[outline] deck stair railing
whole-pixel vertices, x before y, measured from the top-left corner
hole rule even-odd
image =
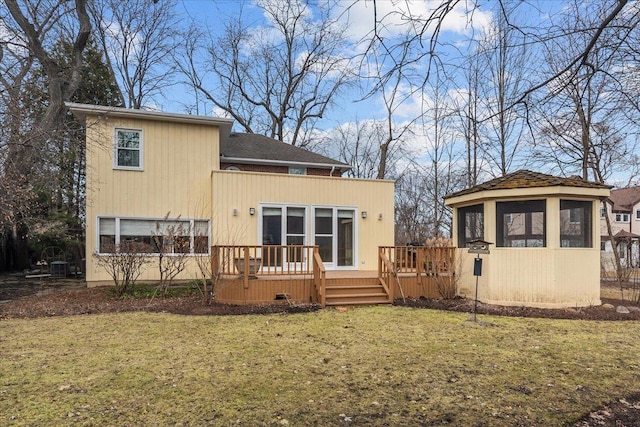
[[[314,286],[316,293],[317,302],[323,307],[327,306],[326,305],[326,270],[321,258],[317,245],[314,250],[313,274]]]

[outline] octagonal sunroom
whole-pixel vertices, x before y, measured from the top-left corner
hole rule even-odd
[[[473,298],[476,291],[476,277],[473,273],[474,256],[467,253],[468,242],[479,239],[492,242],[490,253],[482,256],[484,267],[478,279],[477,299],[483,303],[513,306],[525,306],[545,308],[580,307],[600,304],[600,232],[598,218],[600,201],[609,197],[610,186],[584,181],[578,178],[563,178],[525,170],[521,170],[446,196],[445,203],[453,209],[453,240],[461,250],[461,268],[458,290],[459,295]]]

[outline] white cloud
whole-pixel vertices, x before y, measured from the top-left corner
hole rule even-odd
[[[407,32],[420,33],[432,14],[443,4],[438,0],[393,0],[376,2],[375,7],[373,1],[366,0],[364,1],[346,2],[342,3],[344,8],[342,15],[343,20],[348,21],[349,35],[352,40],[357,41],[366,39],[373,31],[377,20],[378,34],[385,38],[395,38]],[[459,2],[453,9],[447,13],[440,25],[440,31],[456,34],[467,34],[474,30],[476,31],[485,27],[491,23],[491,13],[476,9],[474,2]],[[435,25],[429,24],[426,29],[425,38],[428,38],[435,29]]]

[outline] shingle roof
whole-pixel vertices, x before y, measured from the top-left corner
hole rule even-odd
[[[621,240],[624,239],[636,239],[640,238],[640,236],[638,235],[625,230],[621,230],[616,233],[614,237]]]
[[[640,187],[631,187],[625,188],[612,190],[610,196],[609,200],[613,203],[613,210],[618,212],[623,211],[631,211],[634,205],[640,201]]]
[[[564,178],[526,170],[520,170],[483,183],[445,196],[445,199],[474,193],[482,191],[491,190],[544,187],[562,186],[588,188],[595,188],[602,189],[611,187],[607,185],[592,182],[588,182],[576,177]]]
[[[232,133],[227,137],[222,139],[220,148],[221,158],[245,159],[286,162],[294,164],[316,164],[317,166],[326,168],[334,166],[341,169],[347,169],[351,167],[348,164],[340,162],[322,155],[279,141],[258,134]]]

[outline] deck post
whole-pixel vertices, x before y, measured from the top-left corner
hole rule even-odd
[[[211,279],[213,284],[215,285],[214,281],[219,275],[220,266],[219,251],[219,246],[215,245],[211,247],[211,271],[212,275]]]
[[[249,285],[249,272],[250,258],[250,254],[249,247],[245,246],[244,248],[243,246],[243,261],[244,265],[243,278],[243,283],[244,289],[248,289]]]
[[[424,263],[425,247],[423,246],[418,246],[420,247],[416,247],[416,260],[417,282],[421,289],[423,285],[423,282],[422,271],[424,267]]]

